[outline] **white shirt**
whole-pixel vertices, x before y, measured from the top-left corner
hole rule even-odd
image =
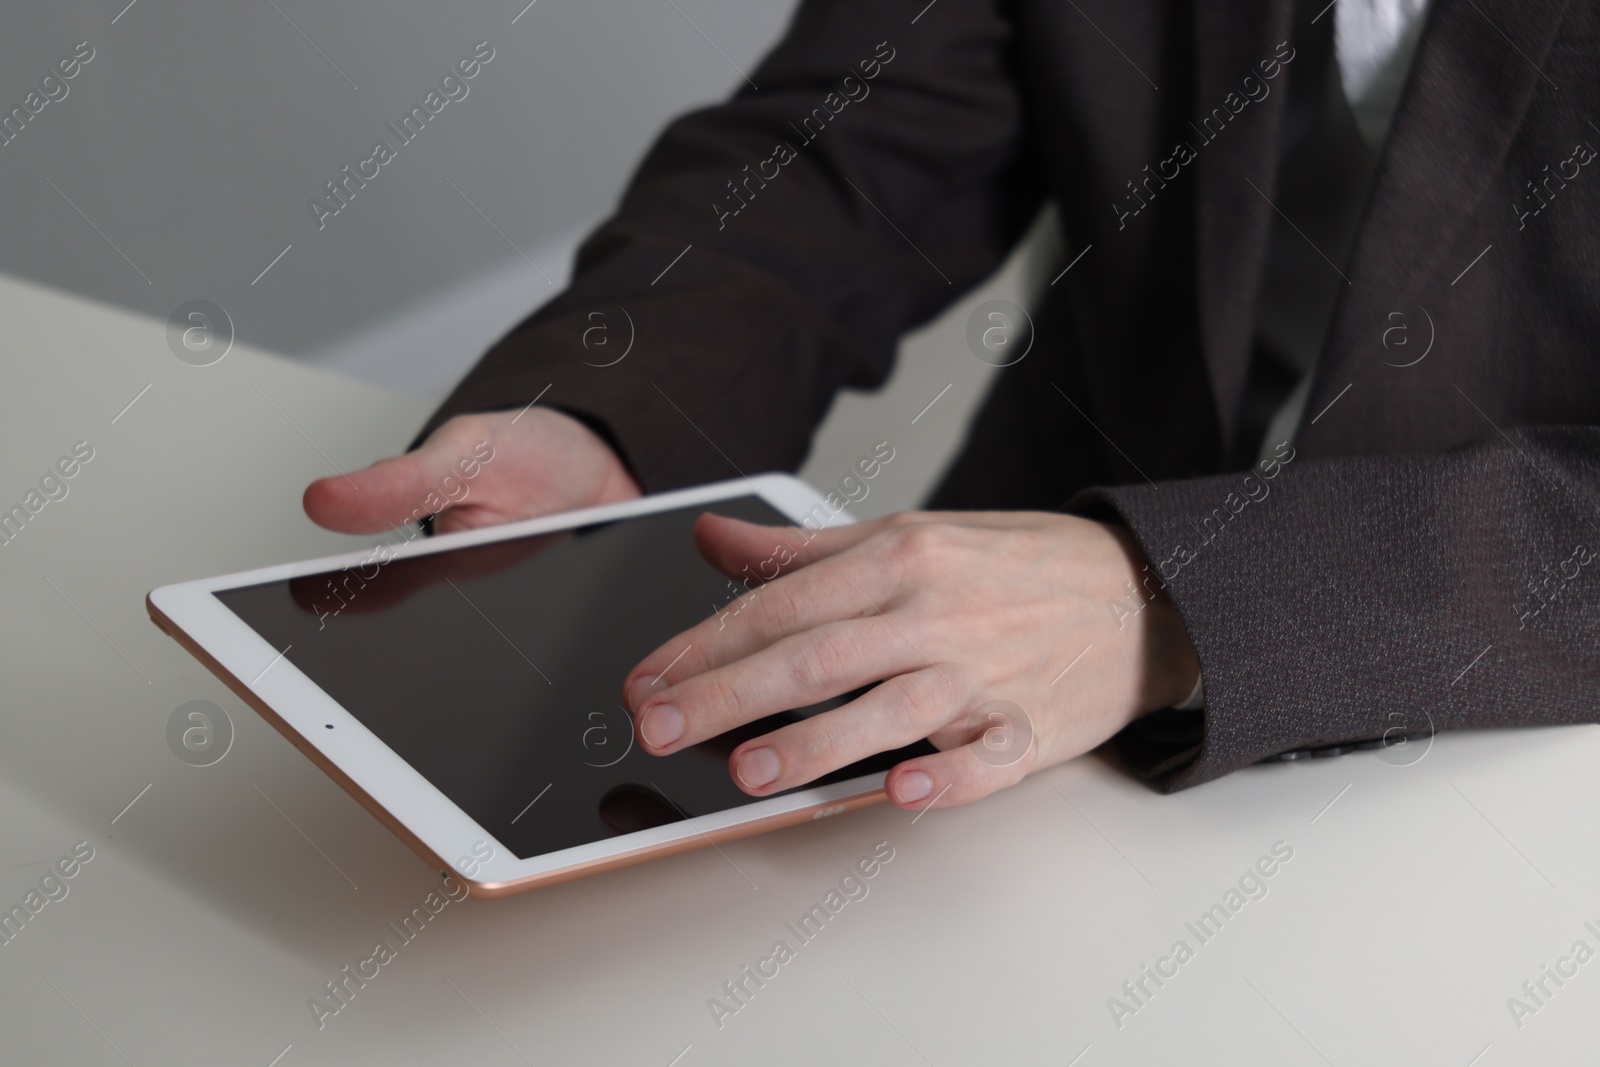
[[[1335,7],[1335,48],[1346,98],[1354,112],[1363,137],[1373,149],[1381,147],[1405,81],[1423,25],[1428,0],[1337,0]]]

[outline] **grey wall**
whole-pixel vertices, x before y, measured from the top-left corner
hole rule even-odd
[[[287,353],[304,353],[477,276],[519,266],[524,305],[542,299],[550,289],[505,240],[533,256],[606,213],[655,129],[675,113],[724,96],[740,77],[689,20],[741,65],[752,63],[783,28],[791,0],[539,0],[512,25],[525,0],[478,0],[318,3],[311,0],[139,0],[112,24],[126,0],[8,3],[0,43],[0,106],[13,107],[80,40],[90,41],[96,55],[0,154],[0,179],[9,209],[0,213],[0,269],[165,317],[182,301],[205,296],[229,310],[241,338]],[[451,104],[320,232],[305,202],[346,164],[353,164],[480,39],[496,51],[463,100]],[[449,178],[504,232],[504,239],[447,183]],[[289,244],[293,249],[254,287],[250,281]]]
[[[7,12],[0,40],[0,112],[16,108],[77,42],[87,40],[95,55],[0,153],[0,270],[147,313],[159,324],[181,303],[203,297],[225,308],[240,340],[417,395],[440,397],[487,345],[564,283],[577,237],[609,210],[655,132],[672,116],[726,96],[784,29],[793,0],[536,0],[411,0],[322,4],[306,0],[143,0],[35,2]],[[821,484],[834,479],[878,439],[910,442],[897,468],[857,510],[873,515],[915,503],[955,447],[992,370],[972,357],[962,336],[966,313],[981,299],[1020,291],[1020,258],[940,321],[907,342],[894,381],[878,395],[843,397],[820,432],[805,474]],[[357,161],[414,105],[481,39],[489,42],[495,57],[345,208],[319,226],[306,202]],[[0,364],[30,357],[0,341]],[[926,416],[910,421],[946,385],[952,386]]]

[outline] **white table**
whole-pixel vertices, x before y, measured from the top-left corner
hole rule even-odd
[[[95,855],[0,951],[0,1061],[69,1065],[634,1064],[1100,1065],[1178,1063],[1505,1065],[1592,1061],[1600,1000],[1600,960],[1586,962],[1517,1027],[1506,1002],[1581,939],[1600,951],[1599,851],[1600,731],[1591,727],[1446,736],[1412,766],[1372,753],[1249,770],[1174,797],[1157,795],[1093,758],[1053,769],[981,804],[915,817],[887,806],[499,901],[452,903],[319,1030],[307,1001],[357,961],[435,886],[434,873],[147,620],[141,597],[158,584],[337,550],[355,542],[311,527],[297,504],[308,479],[400,449],[426,414],[421,404],[238,348],[213,367],[188,367],[167,350],[164,324],[8,280],[0,285],[6,387],[0,394],[0,505],[20,496],[59,455],[86,438],[96,456],[0,553],[0,908],[22,903],[55,858],[87,840]],[[226,709],[237,735],[222,761],[200,769],[176,759],[164,736],[173,709],[196,698]],[[802,945],[786,929],[881,840],[895,856],[812,942]],[[1187,928],[1280,840],[1294,853],[1206,944]],[[707,1003],[782,938],[796,954],[719,1030]],[[1118,1028],[1106,1003],[1182,938],[1194,953]]]

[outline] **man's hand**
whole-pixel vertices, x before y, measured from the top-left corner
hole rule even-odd
[[[520,411],[457,416],[441,426],[415,451],[381,461],[365,469],[319,479],[307,487],[303,499],[304,510],[318,524],[342,532],[363,533],[383,531],[434,509],[428,499],[445,506],[437,511],[436,530],[444,532],[488,526],[549,513],[619,501],[640,495],[640,490],[610,447],[575,418],[550,409],[534,407]],[[483,461],[485,441],[493,458]],[[469,478],[462,477],[467,468],[478,472]]]
[[[771,713],[799,708],[882,681],[853,702],[742,743],[730,757],[730,771],[745,792],[760,797],[800,785],[860,759],[926,738],[941,751],[901,763],[888,773],[888,796],[903,807],[964,804],[1093,748],[1143,713],[1184,701],[1198,677],[1198,661],[1179,617],[1130,536],[1120,528],[1057,513],[910,513],[820,532],[760,526],[713,515],[701,516],[694,533],[702,553],[719,569],[753,587],[724,611],[660,646],[631,671],[623,690],[642,744],[653,755],[670,753]],[[1022,709],[990,715],[998,699]]]

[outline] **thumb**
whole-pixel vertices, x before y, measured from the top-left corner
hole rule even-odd
[[[346,533],[370,533],[385,530],[449,506],[447,495],[453,474],[441,443],[431,439],[415,452],[382,460],[363,469],[319,479],[308,486],[303,495],[303,507],[310,519],[322,526]]]
[[[749,582],[774,579],[781,573],[804,565],[805,539],[810,531],[783,526],[766,526],[708,512],[697,518],[693,532],[697,549],[713,567],[732,578],[742,578]]]
[[[700,516],[694,527],[695,542],[702,556],[713,566],[730,577],[771,581],[782,573],[791,572],[834,554],[860,541],[883,527],[883,523],[878,521],[814,530],[805,527],[764,525],[707,512]]]

